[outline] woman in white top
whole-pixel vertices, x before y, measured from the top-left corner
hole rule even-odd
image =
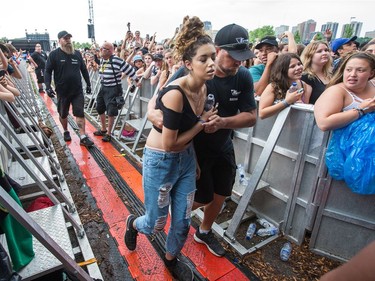
[[[375,77],[375,56],[371,54],[363,52],[349,54],[346,58],[335,75],[327,86],[327,88],[318,99],[315,104],[314,113],[318,127],[323,131],[332,130],[344,127],[347,125],[360,118],[365,114],[375,111],[375,88],[374,81],[369,81]]]

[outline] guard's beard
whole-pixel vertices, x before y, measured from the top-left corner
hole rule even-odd
[[[69,54],[73,54],[74,52],[74,48],[73,44],[69,44],[70,43],[66,44],[67,45],[61,47],[61,48],[65,53]]]

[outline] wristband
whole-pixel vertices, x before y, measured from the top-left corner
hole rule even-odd
[[[366,114],[364,110],[364,109],[358,107],[354,109],[357,111],[359,118],[360,118]]]
[[[207,122],[201,119],[199,119],[198,122],[202,124],[206,123]]]
[[[285,108],[290,106],[290,105],[285,99],[281,101],[282,103],[285,107]]]

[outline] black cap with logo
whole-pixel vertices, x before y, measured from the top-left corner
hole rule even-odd
[[[231,24],[226,26],[219,30],[215,38],[215,43],[218,47],[227,51],[232,58],[239,61],[243,61],[251,58],[255,58],[254,53],[250,50],[249,45],[249,38],[248,31],[243,27],[236,24]]]

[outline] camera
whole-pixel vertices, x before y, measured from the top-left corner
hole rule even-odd
[[[123,96],[117,96],[115,99],[116,105],[119,110],[122,109],[123,105],[124,107],[125,101]]]
[[[136,87],[137,86],[133,84],[130,88],[129,90],[132,94],[133,93]]]

